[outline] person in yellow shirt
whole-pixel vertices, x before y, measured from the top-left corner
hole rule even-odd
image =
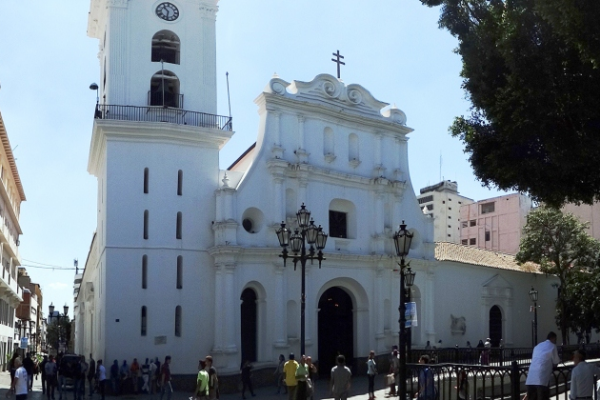
[[[197,378],[196,395],[196,399],[201,400],[207,400],[209,393],[209,375],[205,368],[206,368],[206,362],[200,359],[198,369],[199,367],[199,372]]]
[[[295,357],[293,353],[290,353],[288,361],[284,364],[283,370],[285,377],[285,383],[287,387],[288,391],[288,400],[295,400],[296,391],[298,383],[296,376],[296,371],[298,368],[299,364],[295,361]]]

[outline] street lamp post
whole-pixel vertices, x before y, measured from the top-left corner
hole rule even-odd
[[[285,222],[282,222],[280,228],[276,232],[279,243],[283,249],[279,257],[283,258],[285,267],[287,258],[292,258],[295,271],[298,260],[301,264],[301,351],[301,355],[305,354],[305,286],[306,260],[318,260],[320,269],[322,260],[325,260],[322,251],[325,247],[328,235],[324,233],[321,226],[315,226],[313,219],[310,218],[310,211],[307,210],[303,202],[301,208],[296,214],[298,226],[293,233],[287,228]],[[286,250],[289,245],[292,255]],[[306,247],[307,242],[309,246],[308,253]]]
[[[399,311],[400,315],[399,324],[399,347],[400,357],[399,386],[398,388],[400,400],[406,400],[407,391],[406,386],[406,379],[407,375],[406,370],[406,331],[405,278],[411,281],[411,286],[414,281],[414,273],[408,268],[407,274],[410,274],[410,277],[405,277],[405,257],[408,255],[412,239],[414,235],[410,233],[406,230],[406,225],[403,220],[399,230],[395,233],[393,238],[397,256],[400,257],[400,300]]]
[[[536,290],[532,287],[529,293],[530,298],[531,300],[534,304],[534,319],[532,322],[532,347],[535,347],[537,345],[538,341],[537,330],[538,332],[537,325],[538,327],[537,318],[537,307],[538,295],[538,291]]]

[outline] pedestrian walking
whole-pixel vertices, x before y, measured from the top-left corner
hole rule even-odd
[[[116,396],[119,394],[120,385],[118,384],[120,383],[119,370],[118,361],[114,360],[112,365],[110,369],[110,373],[111,385],[112,394]]]
[[[57,376],[58,368],[54,360],[54,356],[50,355],[48,362],[46,363],[44,367],[46,379],[46,394],[48,400],[55,400],[54,393],[55,395],[55,389],[57,385]]]
[[[206,365],[205,361],[201,360],[199,362],[198,368],[197,383],[195,392],[197,400],[207,400],[209,393],[209,375],[206,369]]]
[[[140,366],[137,360],[137,358],[134,358],[132,363],[130,367],[130,374],[132,382],[133,390],[134,394],[138,394],[138,385],[139,379],[141,375],[140,370]]]
[[[96,375],[96,363],[91,354],[90,353],[89,358],[89,364],[87,376],[88,383],[89,389],[89,394],[90,398],[92,396],[94,392],[95,382],[94,382]],[[84,391],[85,393],[85,389],[84,387]]]
[[[277,386],[277,394],[281,393],[282,386],[284,388],[284,392],[282,393],[286,394],[287,392],[287,388],[284,383],[284,380],[285,376],[283,370],[283,369],[285,362],[285,356],[282,354],[279,355],[278,364],[276,368],[275,367],[274,375],[276,376]]]
[[[87,377],[89,366],[86,361],[85,356],[81,355],[79,364],[80,370],[79,386],[75,390],[76,395],[74,400],[82,400],[85,396],[85,384]]]
[[[246,399],[245,394],[247,387],[250,393],[254,398],[255,395],[252,384],[251,377],[251,371],[253,367],[249,360],[245,360],[240,367],[242,384],[242,399]]]
[[[209,400],[214,400],[219,399],[219,387],[218,376],[217,371],[213,364],[213,357],[209,355],[205,357],[206,368],[204,368],[208,371],[209,377]]]
[[[418,390],[416,398],[419,400],[435,400],[436,396],[435,388],[434,379],[433,373],[429,367],[424,367],[419,371],[418,384]],[[429,355],[422,355],[419,360],[419,364],[428,365],[430,361]]]
[[[150,388],[150,394],[155,394],[156,392],[158,370],[158,368],[156,363],[151,361],[149,365]]]
[[[372,349],[369,354],[367,362],[368,389],[369,400],[373,400],[375,398],[374,385],[375,377],[377,374],[377,369],[375,359],[375,353]]]
[[[106,370],[103,364],[103,361],[100,359],[97,364],[97,368],[96,379],[98,383],[98,387],[101,395],[101,400],[105,400],[105,385],[107,377],[106,376]]]
[[[171,383],[171,375],[170,370],[171,356],[166,356],[163,364],[161,368],[161,378],[160,382],[161,386],[161,395],[160,400],[163,400],[164,394],[167,393],[167,400],[170,400],[172,395],[173,391]]]
[[[390,366],[389,375],[394,377],[389,384],[390,391],[387,395],[388,397],[392,397],[396,396],[396,384],[399,383],[399,369],[400,363],[398,350],[393,350],[390,360]]]
[[[22,363],[20,358],[16,358],[14,364],[16,369],[13,382],[11,388],[16,396],[16,400],[26,400],[28,393],[28,374]]]
[[[288,400],[296,400],[296,394],[297,384],[296,375],[296,371],[298,367],[298,362],[295,361],[295,357],[293,353],[290,353],[287,361],[284,365],[285,382],[287,389],[288,396]]]
[[[296,370],[295,376],[297,381],[296,394],[296,399],[303,399],[303,400],[307,398],[307,381],[309,373],[305,355],[302,355],[300,361]]]
[[[352,374],[349,368],[345,364],[345,356],[341,355],[338,355],[336,361],[337,365],[331,369],[331,373],[330,384],[331,393],[334,399],[335,400],[346,400],[348,397],[351,385]]]
[[[150,392],[149,379],[150,370],[148,357],[147,359],[146,357],[145,362],[141,367],[141,371],[143,384],[141,391],[145,393],[149,393]]]
[[[42,361],[39,365],[39,370],[41,374],[42,392],[43,395],[46,394],[46,386],[47,388],[46,376],[45,367],[48,362],[48,358],[45,354]]]
[[[35,365],[31,357],[31,353],[26,353],[26,356],[24,360],[22,365],[25,369],[27,373],[27,386],[29,391],[31,391],[33,382],[34,373],[34,369]]]

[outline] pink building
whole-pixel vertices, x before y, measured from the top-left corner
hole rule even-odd
[[[460,213],[461,226],[460,230],[461,244],[508,254],[514,254],[518,252],[522,229],[526,222],[526,216],[532,209],[532,203],[530,197],[516,193],[479,201],[474,203],[461,206]]]
[[[565,205],[562,210],[565,213],[570,213],[574,215],[580,219],[580,221],[589,223],[588,234],[598,240],[600,240],[600,203],[596,202],[592,205],[584,204],[578,205],[571,203]]]

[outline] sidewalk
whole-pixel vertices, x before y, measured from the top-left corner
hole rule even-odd
[[[348,399],[359,400],[368,400],[367,389],[368,385],[368,381],[366,377],[361,376],[353,379],[350,398]],[[247,392],[247,398],[250,400],[287,400],[287,395],[281,394],[276,394],[276,387],[269,387],[257,388],[255,391],[256,397],[252,398]],[[315,394],[314,399],[318,400],[332,398],[329,389],[329,382],[325,380],[317,380],[315,383]],[[139,394],[141,395],[106,396],[107,399],[134,400],[160,400],[160,395]],[[33,389],[28,396],[28,400],[46,400],[46,396],[42,394],[41,377],[39,374],[38,379],[33,381]],[[0,400],[5,400],[10,385],[10,374],[7,372],[0,372]],[[383,386],[384,380],[384,375],[378,375],[375,382],[376,396],[377,400],[383,400],[387,391]],[[179,392],[174,387],[175,391],[170,400],[188,400],[192,393],[183,392]],[[242,400],[241,393],[221,395],[220,400]],[[74,400],[74,396],[72,391],[67,391],[64,400]],[[100,396],[94,393],[93,400],[100,400]],[[55,391],[55,399],[59,400],[59,396],[58,391]],[[14,399],[14,394],[8,398]],[[90,399],[87,395],[84,400]],[[399,400],[395,396],[393,399]],[[86,385],[86,394],[88,389]]]

